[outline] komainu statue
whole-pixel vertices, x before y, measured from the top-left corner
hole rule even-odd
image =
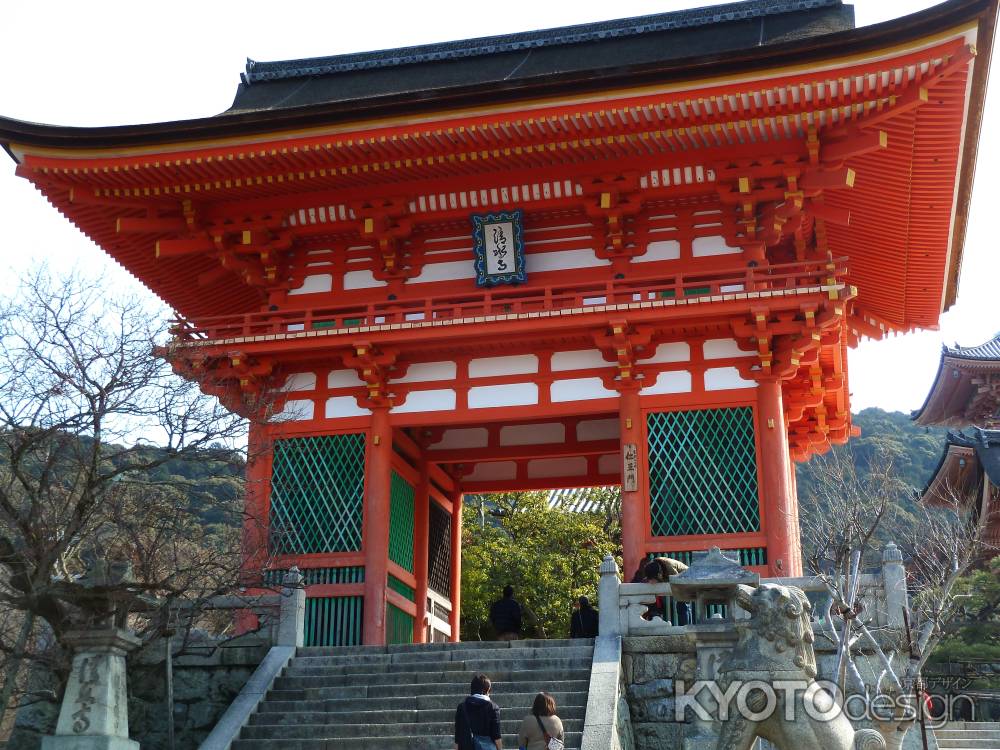
[[[813,646],[814,636],[810,621],[811,606],[802,590],[795,587],[764,583],[757,588],[740,585],[736,603],[751,614],[750,620],[738,620],[739,640],[731,654],[719,669],[720,689],[738,697],[727,704],[725,715],[720,715],[721,729],[717,745],[718,750],[749,750],[757,737],[768,740],[779,750],[882,750],[887,746],[880,732],[868,729],[856,730],[836,704],[834,698],[815,681],[817,671]]]

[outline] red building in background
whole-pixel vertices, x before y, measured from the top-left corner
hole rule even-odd
[[[994,0],[957,0],[887,23],[855,30],[852,9],[837,0],[755,0],[712,8],[411,48],[249,65],[231,110],[210,118],[138,126],[71,128],[0,119],[0,139],[17,166],[60,212],[177,310],[173,365],[237,411],[246,411],[261,392],[277,392],[281,412],[254,432],[250,511],[268,530],[248,526],[248,550],[268,544],[285,567],[295,563],[306,572],[310,644],[458,638],[462,493],[622,484],[625,569],[629,575],[649,553],[683,554],[712,545],[738,550],[744,563],[772,575],[797,575],[801,568],[793,465],[851,436],[847,351],[859,338],[932,326],[955,299],[996,8]]]

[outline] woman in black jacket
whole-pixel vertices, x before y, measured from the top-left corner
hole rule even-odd
[[[500,725],[500,709],[489,696],[491,688],[491,680],[484,674],[476,674],[471,681],[470,694],[456,709],[455,724],[455,750],[492,750],[493,745],[498,750],[502,748]]]

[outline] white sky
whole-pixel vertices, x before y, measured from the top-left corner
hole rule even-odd
[[[308,57],[449,40],[675,10],[707,3],[696,0],[620,0],[616,2],[507,0],[498,5],[452,0],[349,2],[242,1],[238,3],[182,0],[155,4],[130,1],[12,2],[5,7],[0,49],[0,115],[61,125],[112,125],[182,119],[217,114],[230,106],[247,56],[262,61]],[[935,375],[941,342],[978,345],[1000,330],[1000,273],[990,215],[1000,194],[999,93],[994,85],[987,101],[958,302],[941,320],[940,330],[862,343],[849,359],[854,411],[870,406],[909,411],[920,406]],[[55,269],[78,267],[88,272],[105,272],[115,288],[142,288],[96,246],[60,217],[26,181],[13,176],[14,164],[0,152],[0,267],[11,267],[0,283],[0,293],[9,293],[17,275],[45,261]],[[868,25],[933,5],[926,0],[855,0],[858,25]]]

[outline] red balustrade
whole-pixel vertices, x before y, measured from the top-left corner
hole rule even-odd
[[[673,298],[692,298],[744,292],[789,289],[825,285],[833,278],[842,280],[846,273],[846,258],[830,261],[809,261],[666,275],[632,276],[626,279],[556,285],[529,289],[510,287],[473,290],[467,293],[433,296],[422,299],[373,301],[367,304],[342,305],[257,312],[192,320],[179,319],[172,321],[171,333],[181,341],[214,340],[329,328],[343,328],[420,321],[467,318],[582,308],[594,305],[619,304]]]

